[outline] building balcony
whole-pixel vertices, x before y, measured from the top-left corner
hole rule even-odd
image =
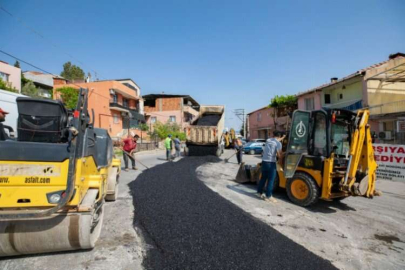
[[[114,110],[128,113],[130,112],[130,108],[127,106],[125,106],[117,102],[110,102],[110,106],[109,106],[111,110]]]

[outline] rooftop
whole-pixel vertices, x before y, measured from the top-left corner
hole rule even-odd
[[[391,60],[401,58],[405,58],[405,54],[403,53],[397,52],[399,53],[391,54],[389,57],[389,59],[384,61],[367,67],[359,70],[351,74],[340,79],[338,79],[332,82],[324,84],[297,94],[298,97],[307,94],[315,92],[320,91],[324,88],[334,85],[353,78],[359,76],[363,76],[365,75],[367,71],[380,67],[387,64]]]

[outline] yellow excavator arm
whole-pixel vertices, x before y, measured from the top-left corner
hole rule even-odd
[[[355,128],[351,138],[351,145],[349,153],[349,160],[346,174],[341,184],[342,190],[348,191],[356,195],[370,197],[374,195],[377,164],[374,158],[374,151],[372,145],[372,138],[368,122],[369,118],[369,111],[367,110],[360,110],[357,112]]]

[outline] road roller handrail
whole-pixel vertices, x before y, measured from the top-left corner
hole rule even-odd
[[[28,209],[18,210],[0,210],[0,220],[10,220],[31,219],[47,217],[57,212],[69,202],[74,192],[74,187],[76,175],[76,167],[77,153],[81,153],[81,147],[83,147],[83,143],[85,131],[89,124],[89,119],[87,109],[87,96],[88,90],[81,88],[77,105],[73,115],[72,123],[69,129],[69,148],[71,152],[69,159],[69,167],[66,188],[66,196],[62,197],[60,201],[53,207],[46,209],[38,209],[32,210]]]

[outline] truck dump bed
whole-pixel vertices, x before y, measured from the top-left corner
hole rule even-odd
[[[198,118],[193,121],[190,127],[186,128],[187,144],[190,150],[190,154],[196,153],[196,151],[192,151],[191,148],[195,149],[195,146],[202,146],[206,147],[205,151],[199,151],[199,153],[203,152],[207,154],[207,147],[211,147],[212,151],[208,151],[209,153],[213,153],[218,155],[217,151],[221,144],[221,140],[224,127],[224,106],[200,106],[200,114]]]

